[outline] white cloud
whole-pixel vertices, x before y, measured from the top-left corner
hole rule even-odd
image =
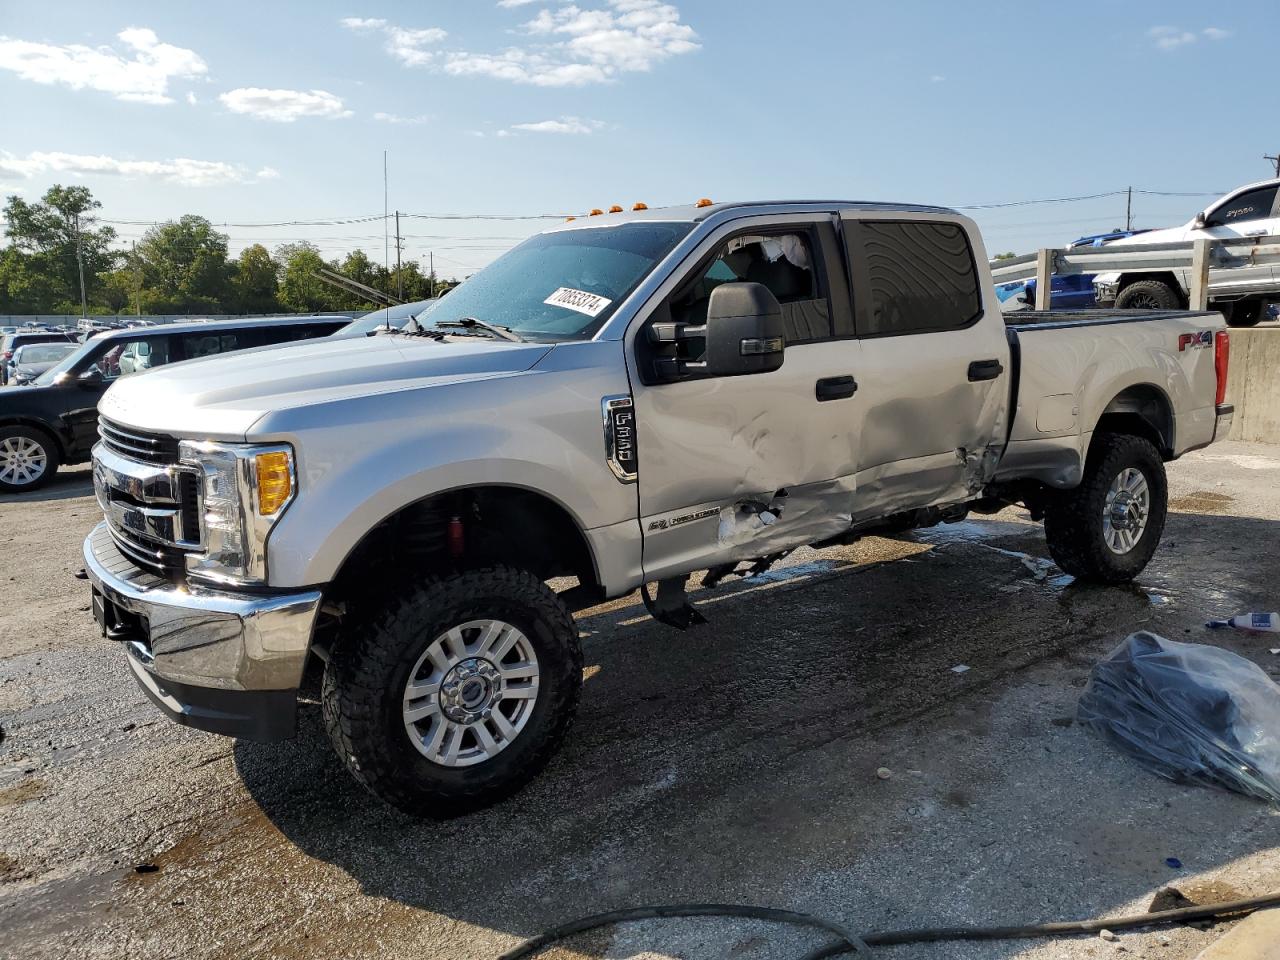
[[[510,129],[529,132],[582,135],[589,134],[606,126],[602,121],[586,119],[570,116],[564,116],[557,119],[514,124]]]
[[[945,82],[946,78],[945,76],[937,74],[929,76],[930,82],[934,83],[938,83]]]
[[[0,152],[0,172],[17,175],[26,178],[52,174],[79,177],[105,176],[132,179],[148,179],[187,186],[217,186],[278,178],[279,172],[266,166],[253,174],[242,165],[221,162],[179,158],[164,160],[130,160],[101,155],[82,155],[59,152],[32,152],[21,158],[7,152]]]
[[[1211,40],[1221,40],[1231,37],[1233,32],[1229,30],[1212,26],[1204,29],[1202,33],[1205,37]]]
[[[195,105],[199,102],[197,97],[195,93],[188,91],[185,95],[186,102],[191,105]]]
[[[497,5],[501,8],[515,8],[531,4],[538,1],[536,0],[498,0]]]
[[[1156,26],[1148,29],[1147,34],[1158,48],[1167,51],[1171,51],[1186,45],[1195,43],[1197,38],[1195,34],[1177,27],[1169,26]]]
[[[566,87],[608,82],[627,72],[646,72],[667,59],[701,49],[696,32],[681,21],[679,8],[662,0],[606,0],[607,6],[585,9],[571,3],[552,9],[544,9],[521,27],[533,42],[523,46],[513,46],[499,52],[437,51],[424,49],[444,41],[446,32],[438,29],[410,30],[383,21],[351,18],[341,21],[346,28],[361,32],[380,31],[387,36],[387,49],[406,66],[432,66],[453,76],[485,76],[517,83],[547,87]],[[526,6],[526,0],[499,0],[499,6],[513,8]]]
[[[406,66],[425,66],[435,59],[436,52],[426,48],[440,43],[449,35],[442,28],[406,28],[391,24],[381,18],[345,18],[339,21],[342,26],[356,32],[382,32],[386,38],[385,50]]]
[[[427,123],[431,118],[426,115],[421,115],[410,117],[401,116],[396,114],[383,112],[377,112],[373,114],[373,120],[395,125],[416,125]]]
[[[278,122],[292,122],[302,117],[342,118],[352,116],[352,111],[345,109],[343,101],[334,94],[321,90],[302,91],[283,89],[250,88],[236,88],[220,95],[219,100],[232,112]]]
[[[90,89],[107,93],[121,100],[157,104],[174,102],[168,91],[169,80],[194,78],[206,75],[208,68],[204,60],[192,50],[160,42],[153,30],[131,26],[116,35],[125,48],[125,54],[107,45],[92,48],[81,44],[53,45],[0,36],[0,68],[11,70],[24,79],[45,84],[63,84],[75,90]]]

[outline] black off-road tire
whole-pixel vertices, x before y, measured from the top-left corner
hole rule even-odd
[[[1248,328],[1256,326],[1263,319],[1264,305],[1261,300],[1242,300],[1229,305],[1229,309],[1223,311],[1226,325],[1233,328]]]
[[[1089,450],[1081,484],[1072,490],[1056,492],[1046,506],[1044,525],[1050,555],[1062,570],[1080,579],[1112,584],[1129,582],[1145,568],[1160,541],[1167,514],[1167,479],[1163,461],[1156,447],[1146,438],[1125,434],[1102,433],[1095,435]],[[1146,526],[1139,540],[1126,554],[1116,554],[1106,543],[1103,531],[1104,507],[1109,487],[1123,471],[1133,466],[1144,474],[1150,495],[1150,506]]]
[[[582,684],[582,656],[576,625],[569,611],[552,590],[528,572],[498,565],[429,581],[409,588],[337,644],[323,673],[322,712],[329,739],[350,773],[377,797],[411,816],[445,818],[473,811],[509,796],[537,774],[559,748],[576,710]],[[501,619],[518,627],[532,644],[539,665],[538,694],[527,723],[509,745],[490,759],[465,767],[444,766],[428,759],[412,745],[404,723],[402,697],[411,670],[431,642],[451,628],[475,619]]]
[[[3,469],[5,443],[9,440],[23,440],[37,444],[44,453],[46,463],[42,474],[30,482],[15,483],[0,477],[0,493],[21,493],[37,489],[48,483],[56,473],[60,464],[60,452],[57,444],[47,432],[36,427],[21,424],[12,426],[0,427],[0,469]]]
[[[1117,296],[1115,303],[1116,309],[1140,309],[1177,310],[1182,308],[1181,293],[1166,282],[1158,280],[1143,280],[1128,284]]]

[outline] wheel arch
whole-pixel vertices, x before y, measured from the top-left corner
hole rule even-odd
[[[1118,392],[1103,409],[1093,430],[1094,435],[1102,432],[1132,434],[1150,440],[1166,461],[1173,458],[1175,447],[1175,422],[1172,403],[1164,389],[1154,383],[1144,382],[1128,386]]]
[[[56,446],[60,462],[67,462],[67,441],[54,426],[39,418],[26,415],[7,415],[0,418],[0,429],[13,426],[24,426],[36,429],[49,436]]]

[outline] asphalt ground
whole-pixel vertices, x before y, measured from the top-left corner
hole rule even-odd
[[[180,728],[157,714],[134,684],[119,649],[96,634],[79,568],[80,541],[97,517],[86,470],[66,471],[47,490],[0,502],[0,956],[30,958],[492,958],[530,934],[582,914],[661,901],[742,902],[812,911],[859,930],[980,923],[1008,924],[1146,911],[1157,891],[1172,885],[1196,903],[1280,890],[1280,817],[1263,803],[1218,790],[1173,784],[1149,773],[1073,723],[1074,707],[1093,663],[1135,629],[1232,648],[1280,677],[1280,638],[1204,630],[1206,617],[1280,608],[1280,447],[1226,442],[1170,465],[1173,510],[1161,549],[1135,586],[1109,589],[1072,583],[1049,563],[1041,529],[1019,511],[851,547],[799,552],[761,578],[693,595],[711,624],[683,634],[651,622],[634,596],[580,614],[587,668],[581,712],[564,750],[538,780],[508,803],[444,824],[413,820],[382,807],[350,781],[328,749],[314,704],[304,705],[299,738],[280,745],[241,743]],[[704,920],[639,922],[580,937],[547,955],[564,958],[798,958],[823,937],[755,922]],[[1136,956],[1190,959],[1228,926],[1055,940],[885,948],[893,960]]]

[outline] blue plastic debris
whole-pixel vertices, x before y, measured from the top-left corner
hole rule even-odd
[[[1181,869],[1183,865],[1179,859],[1175,857],[1170,857],[1165,860],[1166,865],[1174,869]]]

